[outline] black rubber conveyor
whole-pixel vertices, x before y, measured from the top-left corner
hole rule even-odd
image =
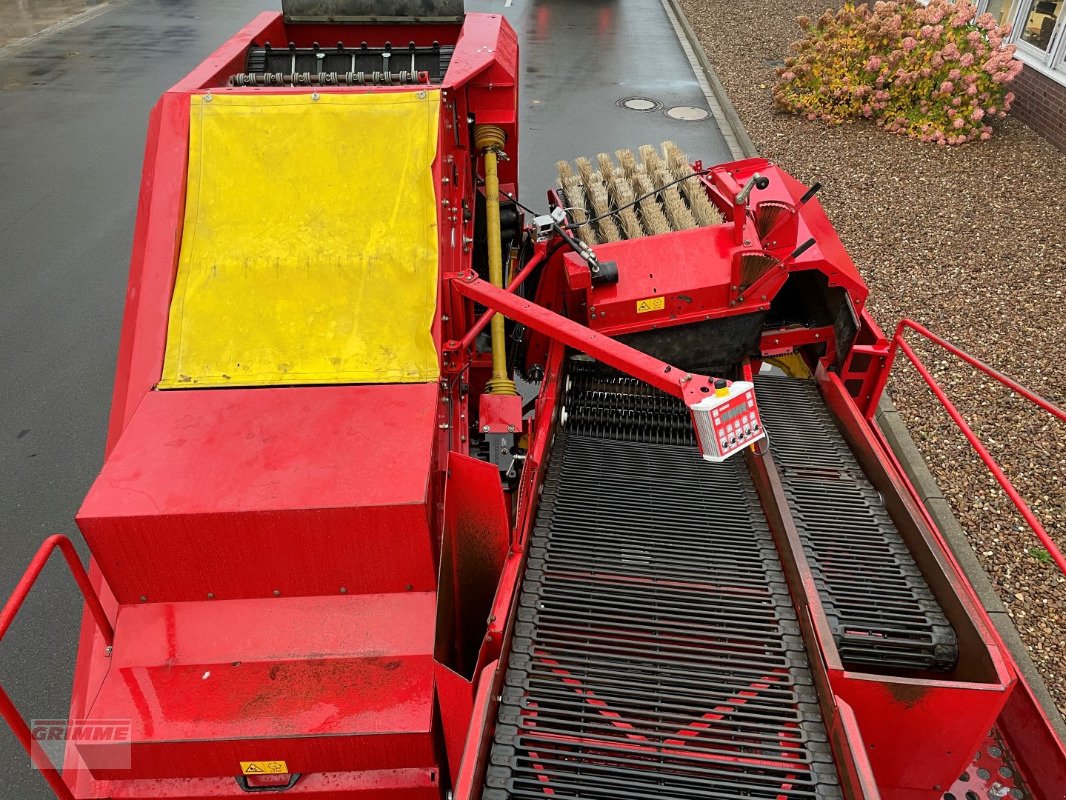
[[[837,798],[841,796],[803,645],[774,544],[742,459],[715,465],[704,462],[692,444],[649,443],[621,438],[591,435],[588,423],[575,433],[583,399],[574,382],[566,402],[572,414],[554,443],[529,553],[483,798],[693,798]],[[623,384],[623,396],[646,409],[639,387]]]

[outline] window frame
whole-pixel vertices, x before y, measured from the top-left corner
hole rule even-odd
[[[1022,0],[1011,17],[1012,31],[1010,41],[1016,45],[1016,56],[1026,65],[1062,84],[1066,84],[1066,1],[1060,6],[1058,17],[1046,52],[1024,42],[1021,38],[1020,33],[1033,0]],[[987,0],[981,0],[980,6],[987,6]]]
[[[1011,33],[1007,41],[1016,45],[1016,58],[1028,67],[1066,86],[1066,2],[1062,5],[1046,52],[1024,42],[1019,33],[1023,24],[1023,16],[1031,5],[1031,0],[1019,0],[1007,20],[1011,25]],[[990,0],[977,0],[978,13],[987,12]],[[924,5],[928,5],[929,0],[917,0]]]

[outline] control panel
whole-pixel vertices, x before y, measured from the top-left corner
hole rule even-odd
[[[737,381],[730,384],[723,380],[717,380],[714,394],[689,407],[692,414],[704,459],[714,462],[721,462],[753,443],[766,437],[756,402],[753,383],[745,381]]]

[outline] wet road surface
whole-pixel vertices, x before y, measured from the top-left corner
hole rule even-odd
[[[0,0],[0,49],[12,42],[41,32],[53,25],[85,12],[97,9],[106,4],[107,0]]]
[[[69,532],[86,552],[71,520],[101,463],[148,113],[158,96],[273,0],[134,0],[106,9],[84,22],[0,53],[0,357],[0,600],[5,599],[40,542],[51,532]],[[706,108],[706,101],[658,0],[467,0],[469,11],[504,11],[520,34],[522,51],[522,200],[537,209],[544,206],[544,191],[554,183],[555,160],[673,139],[693,157],[713,163],[730,157],[714,120],[676,121],[664,113],[675,106]],[[27,718],[66,717],[80,603],[64,568],[51,564],[0,649],[0,679]],[[43,800],[53,797],[5,727],[0,726],[0,800]],[[45,0],[0,0],[0,31],[12,37],[13,6],[52,6]],[[647,97],[663,108],[645,113],[618,107],[619,99]],[[66,3],[76,13],[88,4]]]

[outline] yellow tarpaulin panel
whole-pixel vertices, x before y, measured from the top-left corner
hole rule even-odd
[[[438,279],[438,239],[432,165],[436,155],[440,101],[439,90],[358,94],[280,95],[192,96],[187,197],[181,252],[171,308],[161,388],[338,383],[430,382],[439,378],[439,363],[431,332]]]

